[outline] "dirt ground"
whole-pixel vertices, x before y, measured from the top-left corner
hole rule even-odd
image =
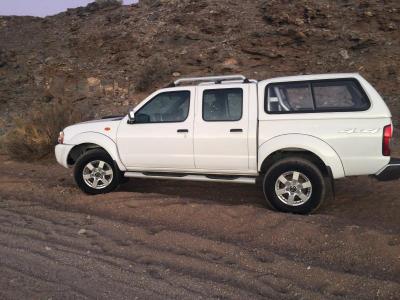
[[[336,199],[331,199],[316,215],[302,216],[272,212],[264,207],[262,192],[254,186],[146,180],[132,180],[112,194],[87,197],[76,188],[70,171],[53,163],[43,164],[15,163],[0,155],[0,299],[83,299],[87,298],[110,299],[222,298],[341,299],[398,299],[400,295],[400,205],[397,182],[380,183],[370,178],[352,178],[336,182]]]

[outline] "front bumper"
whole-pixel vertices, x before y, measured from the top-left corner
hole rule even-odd
[[[391,158],[391,159],[388,165],[387,165],[374,176],[377,179],[381,181],[390,181],[400,179],[400,158]]]
[[[70,151],[75,145],[58,144],[55,148],[55,153],[56,159],[58,163],[66,168],[68,168],[70,167],[67,162],[68,155]]]

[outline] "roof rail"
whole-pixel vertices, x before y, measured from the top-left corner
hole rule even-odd
[[[173,84],[176,86],[182,83],[187,82],[209,82],[220,83],[224,81],[239,80],[241,80],[245,82],[248,82],[248,80],[245,76],[241,75],[227,75],[223,76],[217,76],[199,77],[195,77],[183,78],[176,80]]]

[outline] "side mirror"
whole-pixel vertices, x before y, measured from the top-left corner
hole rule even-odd
[[[134,124],[135,122],[135,112],[133,111],[129,111],[128,116],[128,124]]]

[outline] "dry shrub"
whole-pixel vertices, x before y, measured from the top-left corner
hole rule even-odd
[[[57,102],[40,107],[40,109],[33,110],[26,115],[14,118],[14,127],[4,136],[3,146],[5,153],[14,159],[23,160],[35,160],[45,158],[52,154],[60,131],[67,126],[87,119],[90,115],[89,110],[81,107],[77,108],[68,102],[62,101],[55,101]]]
[[[136,87],[137,92],[147,92],[150,88],[154,89],[160,86],[160,84],[165,84],[169,77],[171,73],[172,69],[166,62],[166,61],[161,59],[157,57],[153,57],[147,61],[140,71],[137,76]]]

